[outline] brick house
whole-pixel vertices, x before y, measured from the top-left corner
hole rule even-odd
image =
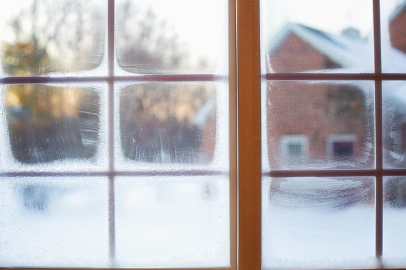
[[[373,84],[354,82],[339,83],[335,82],[314,82],[278,81],[268,83],[265,95],[267,106],[266,112],[267,140],[267,149],[269,164],[272,169],[295,168],[305,166],[343,167],[348,168],[372,166],[373,160],[373,150],[370,146],[373,142],[373,118],[372,104]],[[343,72],[347,69],[367,65],[372,65],[372,55],[365,54],[365,49],[368,45],[368,41],[361,39],[355,29],[348,29],[340,36],[329,34],[303,25],[290,23],[283,28],[277,36],[273,38],[269,44],[269,57],[268,68],[271,72],[284,73],[307,72]]]
[[[374,83],[366,81],[330,82],[268,81],[263,98],[263,106],[266,110],[263,123],[267,130],[263,134],[263,156],[268,159],[262,164],[273,169],[312,167],[360,169],[373,167],[374,158]],[[358,31],[352,28],[345,29],[339,36],[296,23],[289,23],[267,42],[268,57],[266,65],[267,72],[289,73],[306,72],[352,73],[373,71],[373,49],[372,40],[368,38],[361,38]],[[384,147],[385,161],[403,167],[406,163],[406,86],[402,86],[402,82],[388,82],[383,85],[384,91]],[[383,67],[384,72],[406,73],[406,0],[389,17],[388,27],[389,31],[385,32],[385,21],[382,28],[383,44],[382,43]],[[207,148],[207,142],[213,139],[212,130],[216,119],[208,116],[215,114],[214,109],[207,116],[207,123],[201,126],[203,133],[211,134],[211,138],[203,135],[202,153],[213,156],[214,142]],[[204,131],[210,127],[210,132]]]
[[[405,30],[406,20],[406,1],[399,5],[395,10],[390,16],[389,26],[390,42],[393,47],[405,53],[406,53],[406,33],[405,35],[406,29]]]
[[[386,159],[391,167],[400,167],[404,168],[406,164],[406,86],[404,82],[400,81],[392,81],[384,83],[383,88],[384,99],[387,104],[387,110],[384,110],[384,116],[386,119],[386,124],[384,127],[388,134],[384,143],[387,150],[384,154]],[[406,73],[406,1],[403,1],[389,16],[388,28],[390,44],[390,48],[383,52],[383,59],[389,59],[383,62],[383,68],[384,72],[397,73]],[[406,191],[405,193],[405,201],[406,199]]]
[[[264,119],[262,123],[267,128],[264,133],[263,156],[269,159],[263,163],[264,169],[331,168],[363,169],[372,167],[374,160],[374,86],[372,82],[329,82],[268,81],[263,94]],[[373,48],[370,40],[360,38],[355,29],[347,29],[340,35],[335,35],[302,25],[289,23],[268,44],[267,72],[292,73],[301,72],[352,73],[373,71]],[[334,189],[329,178],[326,182],[318,178],[313,184],[298,186],[298,181],[281,178],[271,180],[270,196],[281,204],[295,203],[295,198],[299,198],[300,203],[318,206],[320,201],[332,208],[362,202],[372,205],[374,196],[374,185],[369,179],[358,178],[347,183],[334,180]],[[385,168],[406,168],[406,86],[404,81],[383,81],[383,150]],[[390,14],[388,22],[382,21],[382,69],[384,73],[406,73],[406,0]],[[406,180],[403,176],[384,179],[384,192],[385,202],[395,207],[406,207]]]

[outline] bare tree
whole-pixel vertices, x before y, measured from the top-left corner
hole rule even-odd
[[[55,71],[68,71],[87,70],[97,67],[100,63],[103,56],[106,19],[103,8],[88,1],[72,0],[55,1],[49,0],[33,0],[31,5],[21,10],[19,14],[9,21],[9,29],[14,35],[14,42],[3,44],[3,67],[6,73],[13,75],[37,75]],[[14,52],[13,57],[19,60],[13,62],[21,64],[15,68],[10,68],[10,56],[9,52]],[[31,52],[24,51],[24,47],[28,47],[32,48]]]
[[[105,53],[106,22],[107,6],[99,6],[83,0],[32,0],[32,5],[27,7],[11,20],[9,25],[15,37],[15,42],[3,44],[2,56],[3,68],[7,74],[20,76],[44,74],[55,71],[67,72],[92,69],[100,64]],[[130,86],[123,90],[120,99],[120,121],[123,149],[139,149],[135,151],[123,151],[128,158],[147,161],[162,162],[157,153],[162,150],[162,142],[165,141],[165,151],[170,152],[172,156],[169,161],[182,162],[193,162],[197,159],[193,155],[199,147],[200,131],[193,123],[193,116],[213,94],[213,85],[207,86],[187,84],[169,87],[154,85]],[[98,115],[99,103],[91,103],[95,106],[86,105],[93,100],[98,100],[97,93],[83,89],[75,90],[76,96],[75,105],[76,113],[55,113],[56,109],[67,102],[65,93],[73,90],[34,86],[26,89],[20,85],[8,88],[7,96],[14,97],[14,103],[9,103],[9,119],[20,119],[10,123],[11,139],[15,141],[15,153],[20,153],[20,160],[26,162],[45,162],[57,159],[88,157],[94,155],[97,142],[98,116],[86,119],[86,115]],[[187,69],[187,47],[166,21],[161,19],[150,9],[142,9],[131,1],[126,0],[116,6],[116,49],[119,66],[128,71],[138,73],[160,73],[175,72],[180,68]],[[38,155],[39,141],[55,141],[55,136],[66,137],[72,148],[87,148],[82,146],[87,141],[90,150],[85,153],[74,151],[68,155],[54,155],[59,144],[55,143],[48,149],[46,144],[41,142],[42,155]],[[73,130],[70,136],[49,131],[47,135],[35,134],[44,130],[59,130],[66,133],[65,122]],[[146,126],[151,127],[151,135],[141,144],[139,131]],[[25,121],[29,118],[30,125],[20,125]],[[24,111],[20,116],[14,117],[15,113]],[[87,132],[90,126],[93,130],[90,136]],[[43,102],[49,105],[43,108]]]
[[[116,30],[118,58],[118,62],[124,69],[138,73],[167,73],[169,68],[172,73],[184,63],[187,58],[187,48],[186,44],[182,44],[177,34],[171,31],[171,28],[165,20],[160,20],[151,9],[141,9],[131,1],[127,0],[117,7],[117,12],[118,16],[117,21],[118,26]]]

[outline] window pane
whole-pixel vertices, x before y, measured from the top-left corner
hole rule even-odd
[[[105,32],[107,9],[106,1],[59,0],[55,1],[48,0],[6,1],[2,0],[0,4],[0,50],[1,67],[5,76],[34,76],[48,74],[58,74],[73,71],[88,71],[82,76],[90,76],[107,69],[101,67],[105,49]],[[97,66],[102,68],[96,70]]]
[[[385,178],[384,191],[384,208],[383,255],[383,262],[385,267],[404,267],[406,260],[406,255],[404,251],[406,248],[406,177],[402,176],[390,177]]]
[[[342,268],[365,268],[374,267],[375,239],[374,181],[370,178],[264,178],[262,184],[262,269],[272,269],[319,268],[323,269]]]
[[[333,168],[352,168],[356,169],[369,168],[373,167],[374,157],[373,145],[374,141],[373,120],[374,113],[373,106],[373,84],[369,82],[318,82],[279,81],[263,83],[263,121],[264,147],[263,152],[264,168],[276,169]]]
[[[129,0],[118,0],[116,7],[116,40],[118,63],[121,68],[132,73],[144,74],[187,73],[215,73],[226,74],[228,70],[228,32],[227,27],[228,19],[227,0],[187,1],[180,0],[168,1],[157,0],[153,1]]]
[[[80,87],[69,85],[54,86],[44,85],[9,85],[3,87],[1,95],[3,102],[0,113],[6,117],[0,119],[1,128],[5,131],[6,136],[2,136],[0,147],[0,167],[2,171],[33,170],[46,170],[58,168],[62,170],[84,169],[88,170],[93,169],[105,159],[105,147],[100,148],[104,140],[103,135],[105,127],[100,124],[105,122],[105,112],[101,108],[105,102],[103,87]]]
[[[226,267],[230,265],[229,179],[225,176],[195,177],[161,177],[135,178],[118,178],[116,184],[116,239],[117,267],[146,267],[150,268],[161,267]]]
[[[77,266],[96,267],[108,267],[108,239],[107,178],[20,178],[10,177],[0,179],[0,267],[26,266],[33,267],[73,267]]]
[[[391,73],[406,73],[406,31],[405,27],[406,23],[406,2],[397,0],[381,0],[381,10],[382,32],[381,36],[382,48],[382,57],[383,71]]]
[[[372,2],[368,0],[323,1],[313,0],[306,1],[298,0],[262,0],[262,30],[262,47],[263,63],[262,72],[296,72],[330,70],[337,72],[344,73],[373,71],[372,22]]]
[[[227,116],[228,110],[227,83],[202,82],[204,83],[144,83],[122,86],[119,91],[120,139],[120,152],[118,156],[122,158],[122,162],[117,162],[117,166],[127,169],[135,168],[134,166],[150,169],[166,168],[172,170],[181,170],[186,167],[190,168],[194,165],[212,165],[219,168],[228,168],[228,123]]]
[[[383,117],[384,155],[384,163],[385,167],[394,168],[406,168],[406,83],[401,81],[392,81],[388,82],[383,82]]]

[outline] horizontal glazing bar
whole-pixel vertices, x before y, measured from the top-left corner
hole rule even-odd
[[[40,172],[36,171],[16,172],[12,172],[0,173],[0,177],[64,177],[68,176],[75,177],[90,177],[113,176],[115,177],[120,176],[148,177],[161,176],[180,176],[205,176],[224,175],[228,175],[228,172],[211,170],[184,170],[172,171],[168,170],[164,171],[157,170],[155,171],[117,171],[113,172],[89,171],[67,172]]]
[[[224,81],[228,80],[228,75],[202,74],[166,74],[164,75],[147,75],[125,76],[121,76],[111,77],[105,76],[97,77],[99,76],[91,77],[55,77],[9,77],[0,79],[0,84],[34,84],[57,83],[80,83],[103,82],[112,82],[110,81],[119,82],[177,82],[210,81]]]
[[[279,177],[339,177],[343,177],[366,176],[401,176],[406,175],[406,169],[386,169],[384,170],[301,170],[293,171],[277,170],[265,172],[261,175],[265,176],[278,178]]]
[[[381,74],[367,73],[360,73],[358,74],[354,73],[350,74],[338,73],[267,73],[262,75],[262,80],[406,80],[406,74],[394,73]]]
[[[218,268],[215,267],[211,268],[124,268],[127,270],[176,270],[231,270],[231,268],[229,267],[221,267],[223,268],[216,267]],[[7,268],[5,267],[0,267],[0,270],[11,270],[9,269],[18,270],[37,270],[42,268],[36,268],[20,267]],[[112,270],[119,269],[121,268],[73,268],[76,270]],[[64,268],[43,268],[44,269],[49,269],[47,270],[54,269],[66,269]]]

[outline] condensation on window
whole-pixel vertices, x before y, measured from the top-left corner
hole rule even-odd
[[[262,127],[265,134],[263,148],[264,170],[271,169],[308,169],[312,168],[323,169],[351,168],[353,169],[370,168],[374,167],[374,100],[373,96],[374,87],[372,82],[304,82],[294,81],[290,82],[278,81],[264,83],[263,90]],[[300,141],[303,153],[297,155],[298,148],[292,148],[288,148],[287,142],[283,143],[286,138],[299,138],[307,138]],[[287,150],[296,151],[294,155],[287,155]]]
[[[354,178],[328,178],[305,177],[301,178],[263,178],[262,184],[262,269],[274,269],[315,268],[319,269],[344,268],[366,268],[375,267],[375,230],[374,179],[366,177]]]
[[[18,0],[13,2],[5,1],[0,2],[0,58],[2,72],[6,77],[21,76],[54,76],[65,75],[70,72],[79,73],[83,76],[106,74],[106,44],[105,40],[107,24],[107,5],[96,0],[86,1],[75,0],[47,1],[28,0],[24,1]]]
[[[108,263],[108,179],[100,177],[85,178],[81,177],[2,177],[0,184],[0,263],[1,267],[79,267],[85,265],[92,267],[106,267]]]
[[[48,170],[57,168],[61,170],[88,169],[94,169],[105,162],[106,150],[106,109],[105,86],[82,86],[66,85],[54,86],[37,84],[39,85],[12,85],[4,86],[2,90],[2,102],[0,112],[5,116],[1,118],[1,124],[4,134],[1,139],[0,167],[2,171],[10,171],[40,169]]]

